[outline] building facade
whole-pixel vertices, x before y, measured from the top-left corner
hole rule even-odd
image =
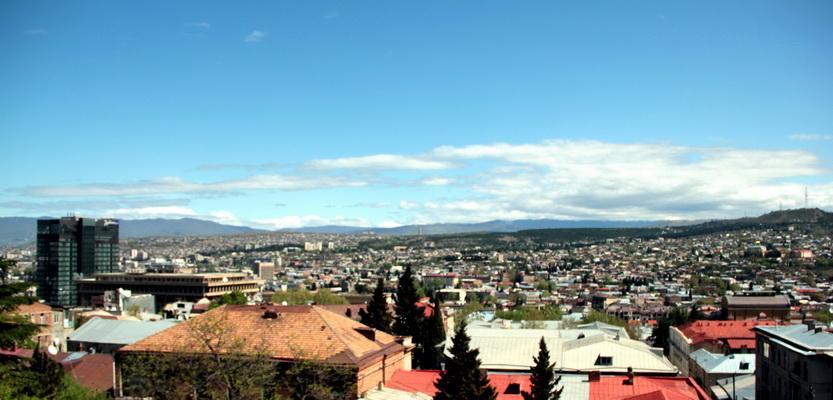
[[[50,305],[63,307],[79,305],[76,284],[76,279],[101,273],[115,272],[119,270],[119,226],[117,220],[107,219],[95,219],[71,217],[65,217],[58,219],[42,219],[37,222],[37,261],[36,278],[38,286],[38,295]]]
[[[810,323],[786,326],[770,326],[754,328],[757,342],[756,367],[756,400],[790,400],[833,399],[833,335]]]
[[[152,294],[155,298],[156,309],[160,309],[166,304],[178,301],[189,301],[196,302],[204,298],[213,300],[237,290],[250,298],[259,292],[264,282],[258,279],[252,279],[244,273],[215,273],[193,274],[158,273],[109,273],[95,275],[94,277],[77,280],[79,299],[79,304],[87,306],[93,305],[94,300],[108,291],[116,291],[120,289],[128,290],[135,294]]]

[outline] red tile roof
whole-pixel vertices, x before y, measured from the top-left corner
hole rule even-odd
[[[304,359],[353,364],[358,364],[385,353],[403,351],[404,347],[396,341],[394,337],[381,331],[376,331],[374,340],[369,339],[360,332],[371,329],[356,321],[318,306],[269,306],[225,305],[124,347],[119,351],[168,352],[190,351],[197,352],[209,352],[207,345],[196,339],[195,328],[213,323],[221,326],[223,337],[227,340],[239,340],[240,348],[234,350],[254,354],[265,353],[273,359],[286,360]],[[277,313],[275,318],[266,318],[266,311]]]
[[[602,376],[599,381],[590,382],[590,400],[710,400],[709,396],[691,377],[658,377],[636,376],[632,385],[625,385],[624,381],[628,378],[620,376]]]
[[[770,320],[722,320],[720,321],[696,321],[682,326],[678,328],[691,342],[692,346],[706,341],[715,342],[725,342],[732,348],[741,349],[732,345],[739,345],[746,344],[749,349],[755,349],[755,333],[751,330],[756,326],[766,326],[777,325],[777,322]]]

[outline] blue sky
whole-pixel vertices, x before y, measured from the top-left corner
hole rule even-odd
[[[833,209],[833,7],[830,1],[528,2],[243,2],[232,7],[220,2],[7,1],[0,4],[0,131],[5,147],[0,185],[0,215],[62,215],[68,213],[126,218],[195,216],[228,223],[280,228],[334,223],[372,226],[524,218],[609,219],[670,219],[742,216],[802,205],[804,188],[808,186],[811,206]]]

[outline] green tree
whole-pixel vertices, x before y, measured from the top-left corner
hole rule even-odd
[[[674,307],[666,317],[661,318],[657,321],[657,325],[652,332],[651,338],[654,346],[663,348],[665,354],[668,355],[670,351],[670,326],[679,326],[691,321],[693,316],[695,318],[699,315],[696,311],[696,306],[690,312],[681,307]]]
[[[523,400],[558,400],[564,388],[557,388],[561,378],[555,374],[555,363],[550,363],[550,354],[545,342],[544,337],[542,337],[539,343],[539,352],[537,356],[533,358],[535,365],[530,368],[531,376],[530,375],[531,388],[531,392],[522,392]]]
[[[248,302],[248,300],[244,294],[239,290],[235,290],[231,292],[223,294],[219,299],[211,303],[208,309],[213,309],[222,305],[246,305]]]
[[[32,304],[36,299],[23,294],[30,284],[21,282],[0,285],[0,348],[10,348],[15,346],[32,348],[35,344],[32,339],[39,330],[40,326],[34,324],[27,318],[21,315],[14,313],[20,305]]]
[[[312,302],[322,305],[335,304],[347,304],[347,300],[342,296],[340,296],[326,289],[321,289],[314,293],[309,291],[304,288],[300,288],[281,292],[277,292],[273,294],[272,301],[279,304],[285,302],[289,305],[306,305]]]
[[[455,329],[455,333],[452,339],[453,346],[450,350],[451,355],[443,355],[445,369],[440,374],[439,379],[434,383],[437,390],[433,400],[455,400],[459,399],[476,400],[493,400],[497,398],[497,392],[491,385],[485,372],[480,370],[479,350],[470,348],[470,338],[465,331],[466,325],[464,321]]]
[[[422,369],[440,369],[446,337],[444,320],[442,315],[440,303],[436,296],[433,301],[433,312],[430,318],[425,321],[425,330],[422,343],[423,347],[422,358],[419,363]]]
[[[388,309],[386,300],[384,294],[384,278],[379,278],[371,299],[368,303],[366,309],[360,309],[359,314],[361,322],[366,325],[373,328],[389,333],[391,332],[391,327],[392,317]]]

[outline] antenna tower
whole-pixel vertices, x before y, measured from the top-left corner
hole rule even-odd
[[[808,188],[809,187],[805,186],[804,201],[804,208],[809,208],[808,205]]]

